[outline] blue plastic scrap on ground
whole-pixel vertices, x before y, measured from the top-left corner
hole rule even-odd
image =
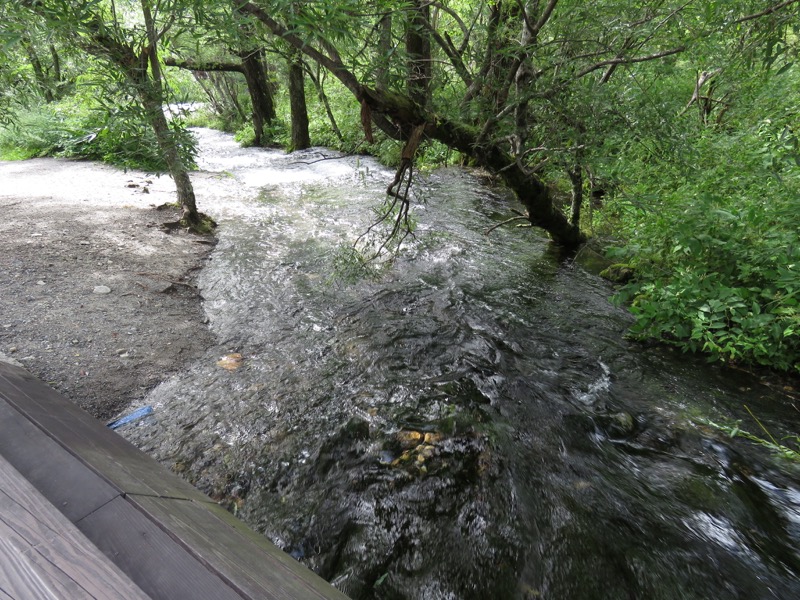
[[[154,412],[152,406],[146,406],[136,410],[133,412],[114,421],[107,424],[108,428],[115,429],[140,419]]]

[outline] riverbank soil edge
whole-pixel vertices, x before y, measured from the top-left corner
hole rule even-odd
[[[0,360],[15,361],[102,421],[111,418],[214,345],[193,280],[213,249],[214,239],[163,226],[178,219],[181,211],[164,205],[175,201],[174,185],[169,178],[122,170],[94,163],[59,159],[36,159],[19,162],[0,162]]]

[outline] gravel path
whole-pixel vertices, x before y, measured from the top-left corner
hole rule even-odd
[[[156,208],[175,199],[172,180],[87,162],[59,159],[37,159],[20,162],[0,162],[0,359],[15,361],[100,419],[109,419],[213,344],[193,279],[213,247],[214,239],[178,231],[167,233],[160,225],[177,219],[178,210]]]

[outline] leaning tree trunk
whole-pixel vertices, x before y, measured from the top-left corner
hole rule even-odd
[[[243,73],[245,77],[252,106],[252,113],[255,136],[254,145],[263,146],[266,141],[264,134],[264,127],[271,125],[276,117],[276,113],[271,88],[266,76],[262,50],[258,49],[247,52],[241,53]]]
[[[395,123],[413,123],[424,124],[424,134],[472,158],[477,165],[499,175],[526,208],[528,220],[535,226],[545,229],[557,243],[567,247],[575,247],[587,241],[585,235],[555,205],[548,186],[534,174],[526,170],[516,158],[496,143],[478,143],[479,133],[471,127],[430,114],[423,110],[410,99],[399,94],[383,93],[360,85],[357,91],[363,101],[368,104],[373,112],[382,114]],[[351,84],[355,81],[348,79]]]
[[[293,51],[289,61],[289,89],[291,116],[291,151],[307,149],[311,146],[309,131],[309,124],[305,93],[304,69],[300,52]]]
[[[182,223],[197,230],[202,223],[197,209],[193,187],[186,166],[180,156],[176,139],[170,128],[163,111],[163,95],[161,73],[157,55],[157,38],[150,0],[140,0],[148,42],[138,55],[132,45],[114,37],[112,28],[106,27],[106,23],[100,15],[89,10],[83,17],[82,25],[86,35],[76,36],[79,44],[89,53],[109,61],[118,69],[138,96],[150,122],[166,165],[176,185],[178,201],[183,209]],[[53,18],[53,11],[36,0],[22,0],[22,4],[46,18]]]
[[[547,185],[533,173],[526,171],[522,165],[497,142],[480,140],[480,132],[465,124],[447,119],[426,110],[407,95],[377,90],[363,85],[352,71],[348,70],[338,57],[326,55],[291,32],[254,3],[245,3],[239,7],[240,12],[254,16],[268,27],[272,33],[326,68],[349,90],[362,105],[362,115],[371,116],[375,123],[390,136],[398,130],[408,130],[423,126],[425,135],[469,156],[479,165],[500,176],[526,208],[528,220],[534,225],[545,229],[556,242],[568,247],[575,247],[586,241],[585,237],[554,204]]]
[[[140,92],[140,97],[168,170],[176,185],[177,200],[182,209],[181,222],[191,228],[196,228],[202,223],[197,209],[195,195],[188,171],[180,155],[174,133],[170,128],[162,107],[162,100],[160,91],[155,89],[155,82],[145,78],[140,78],[137,86]]]
[[[176,185],[177,199],[183,211],[181,222],[192,229],[198,229],[201,223],[200,216],[197,209],[194,191],[186,166],[180,155],[175,135],[170,128],[163,110],[163,96],[161,71],[157,53],[157,39],[154,22],[148,0],[142,0],[141,3],[149,44],[147,51],[152,75],[148,75],[147,67],[128,72],[131,78],[138,83],[137,88],[168,169]]]

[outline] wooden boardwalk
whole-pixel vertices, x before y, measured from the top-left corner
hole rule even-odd
[[[146,599],[146,595],[87,539],[75,526],[54,507],[4,459],[0,456],[0,598],[26,599],[31,598],[69,598],[80,599],[103,598],[123,600]]]
[[[0,361],[0,600],[22,600],[60,598],[199,600],[254,599],[281,600],[346,600],[346,596],[251,530],[218,505],[22,369]]]

